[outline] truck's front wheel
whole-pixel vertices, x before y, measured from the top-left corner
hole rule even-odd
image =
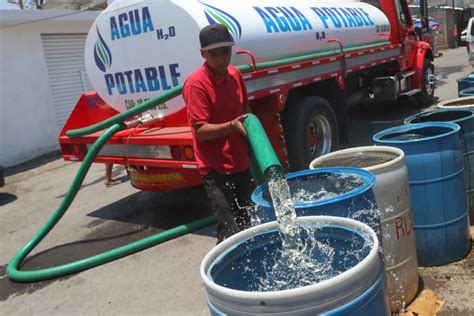
[[[338,128],[336,118],[333,110],[328,101],[320,97],[310,96],[312,97],[303,97],[294,102],[286,111],[283,118],[284,122],[285,137],[286,141],[289,160],[292,170],[296,170],[307,169],[311,161],[317,157],[329,153],[338,147]]]
[[[434,101],[434,85],[433,81],[434,73],[434,65],[429,59],[425,59],[423,64],[422,77],[422,85],[420,93],[417,94],[416,99],[419,106],[426,106],[431,105]]]

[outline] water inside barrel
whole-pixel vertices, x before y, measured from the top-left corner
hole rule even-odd
[[[279,291],[297,288],[314,284],[334,277],[350,269],[367,257],[373,245],[372,241],[363,237],[360,233],[350,228],[323,225],[319,224],[303,224],[300,228],[300,233],[303,243],[299,259],[304,258],[303,262],[291,260],[294,253],[288,253],[283,250],[281,239],[276,231],[259,234],[237,245],[217,259],[210,269],[210,274],[215,283],[234,290],[257,292]]]
[[[436,122],[452,122],[467,118],[473,116],[473,112],[469,110],[465,110],[460,109],[460,110],[439,111],[428,113],[424,113],[412,119],[409,123],[415,123]]]
[[[452,129],[446,127],[438,126],[429,126],[431,127],[415,128],[400,132],[395,132],[382,136],[379,140],[394,141],[407,141],[416,140],[433,137],[439,136],[444,134],[452,130]]]
[[[326,199],[341,195],[356,189],[364,185],[365,183],[361,177],[355,174],[338,174],[330,172],[323,172],[319,173],[295,178],[287,180],[292,198],[294,202],[303,201],[313,201]],[[267,189],[263,196],[267,201],[271,201],[271,197]]]
[[[347,166],[359,168],[365,168],[385,163],[397,158],[398,156],[397,154],[389,152],[368,151],[360,152],[350,153],[333,156],[326,158],[320,162],[319,162],[314,166],[318,168],[329,167],[336,167]]]

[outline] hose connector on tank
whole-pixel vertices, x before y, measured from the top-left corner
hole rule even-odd
[[[257,183],[261,183],[275,177],[283,177],[284,175],[281,164],[267,136],[263,127],[257,117],[253,114],[247,114],[247,118],[243,122],[244,126],[246,130],[251,150],[251,171]]]
[[[153,115],[149,113],[143,113],[143,114],[136,118],[135,119],[124,122],[124,123],[127,127],[128,128],[132,128],[138,126],[143,126],[143,127],[151,125],[154,123],[163,119],[163,114]]]

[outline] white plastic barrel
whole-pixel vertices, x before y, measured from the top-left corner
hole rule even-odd
[[[409,190],[407,169],[404,157],[404,152],[398,148],[385,146],[368,146],[341,150],[319,157],[311,162],[310,168],[314,169],[322,167],[347,166],[363,168],[373,173],[376,177],[376,182],[373,188],[375,199],[381,213],[381,223],[382,243],[384,254],[385,268],[388,290],[389,301],[392,311],[399,311],[404,304],[408,305],[415,297],[418,286],[418,266],[416,252],[416,244],[412,221],[412,211]]]
[[[92,85],[102,99],[112,106],[121,111],[184,83],[189,74],[203,64],[198,36],[200,29],[212,23],[224,24],[233,36],[235,43],[232,65],[251,64],[249,56],[234,54],[238,50],[249,50],[254,54],[257,62],[269,61],[321,52],[339,52],[339,45],[326,41],[331,38],[339,39],[346,49],[387,42],[390,29],[388,19],[379,9],[366,3],[344,0],[337,1],[319,0],[239,0],[117,0],[104,10],[92,25],[86,41],[85,54],[85,66]],[[157,107],[156,111],[165,116],[180,110],[185,105],[180,96]]]
[[[233,235],[212,249],[202,260],[200,273],[206,288],[206,297],[211,315],[277,315],[284,316],[329,314],[334,315],[389,315],[389,309],[384,288],[383,264],[378,252],[379,244],[376,234],[368,225],[349,218],[326,216],[306,216],[297,218],[299,225],[315,227],[314,235],[328,237],[334,240],[335,254],[331,264],[340,268],[348,262],[337,256],[341,253],[346,253],[353,257],[353,252],[360,251],[364,248],[366,253],[362,258],[358,258],[354,266],[342,269],[340,273],[330,278],[311,285],[276,291],[268,291],[248,290],[249,285],[253,284],[265,275],[263,271],[267,257],[261,253],[273,255],[282,244],[279,240],[278,225],[276,221],[259,225]]]
[[[474,109],[474,97],[472,96],[466,96],[468,97],[463,97],[450,99],[443,101],[437,104],[437,107],[441,109],[465,109],[469,108]]]

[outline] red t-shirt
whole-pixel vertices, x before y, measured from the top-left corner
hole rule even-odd
[[[183,88],[183,96],[187,106],[187,114],[189,122],[192,126],[208,123],[217,124],[228,122],[243,114],[243,107],[248,103],[245,87],[239,71],[235,66],[228,66],[226,77],[215,76],[205,63],[187,78]],[[196,136],[194,127],[192,130],[195,155],[200,173],[207,174],[213,169],[220,174],[234,174],[245,170],[249,167],[248,147],[243,137],[238,132],[233,132],[223,137],[205,141],[199,141]]]

